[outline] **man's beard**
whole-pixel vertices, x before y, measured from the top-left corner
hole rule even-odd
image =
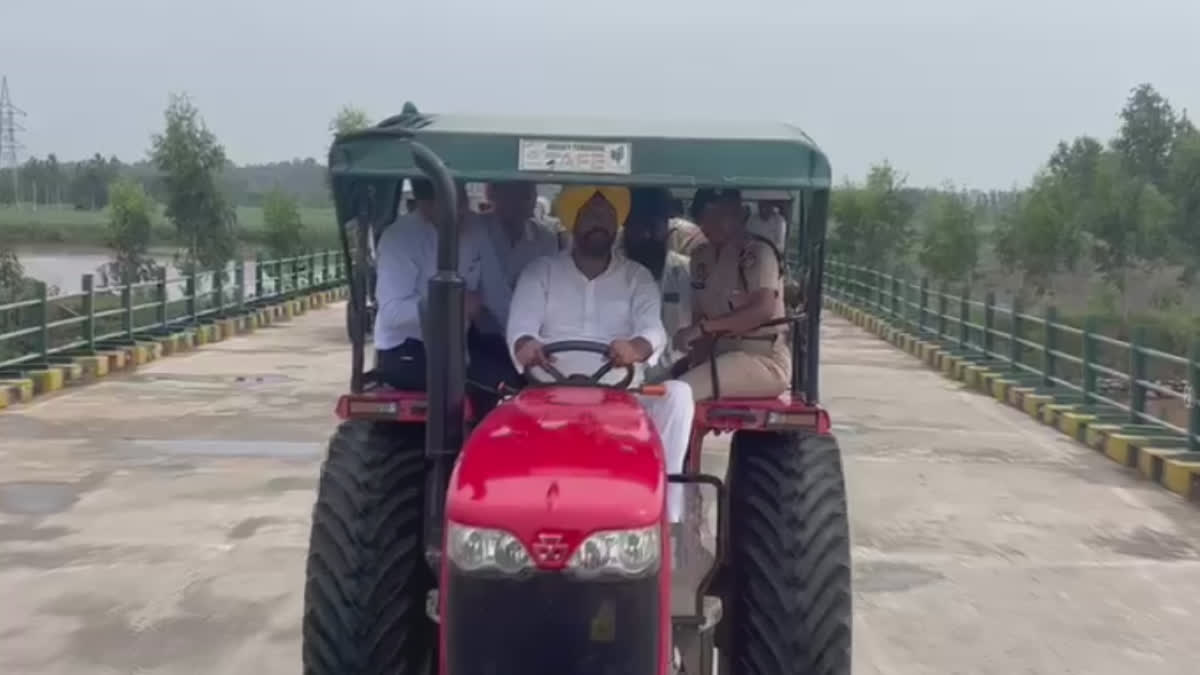
[[[576,241],[575,245],[583,255],[590,257],[597,258],[605,257],[611,253],[613,244],[613,238],[606,230],[598,229],[593,229],[582,234]]]
[[[666,244],[652,239],[634,241],[627,238],[624,242],[624,246],[626,257],[645,266],[652,274],[656,280],[661,280],[665,265],[666,249]]]

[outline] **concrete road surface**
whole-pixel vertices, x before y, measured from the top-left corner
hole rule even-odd
[[[299,628],[307,524],[324,440],[333,426],[332,403],[345,384],[348,360],[340,305],[154,365],[0,414],[0,674],[55,675],[89,673],[290,675],[299,672]],[[999,674],[1178,675],[1200,672],[1200,513],[1008,408],[967,392],[837,318],[825,327],[823,387],[845,450],[854,521],[857,596],[856,674]],[[717,441],[706,454],[715,465],[724,461]]]

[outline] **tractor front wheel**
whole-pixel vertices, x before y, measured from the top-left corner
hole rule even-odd
[[[734,435],[730,455],[730,583],[726,606],[731,609],[723,662],[739,675],[850,675],[851,664],[852,601],[848,511],[840,452],[834,437],[826,435],[740,431]]]
[[[433,659],[436,631],[425,613],[425,598],[434,581],[424,559],[422,543],[425,469],[422,428],[414,425],[349,421],[339,427],[330,442],[328,455],[321,470],[307,562],[302,633],[302,658],[304,675],[417,675],[425,673]]]

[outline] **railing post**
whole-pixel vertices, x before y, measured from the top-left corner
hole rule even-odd
[[[49,324],[49,302],[48,287],[46,283],[39,281],[37,290],[39,302],[38,307],[39,336],[38,341],[39,353],[43,364],[48,361],[50,347]]]
[[[1095,330],[1096,322],[1094,317],[1089,315],[1085,319],[1083,330],[1081,335],[1082,345],[1081,369],[1082,369],[1081,377],[1083,401],[1084,405],[1090,405],[1093,400],[1093,395],[1096,389],[1096,372],[1094,367],[1096,359],[1096,346],[1093,337]]]
[[[264,291],[264,277],[265,273],[264,266],[264,260],[261,251],[255,253],[255,281],[254,298],[256,302],[261,301]]]
[[[926,324],[926,310],[928,303],[928,278],[922,277],[919,284],[918,295],[918,316],[917,339],[920,340],[924,339]]]
[[[157,317],[157,323],[161,328],[165,330],[168,324],[169,317],[168,312],[167,271],[165,266],[157,268],[157,279],[156,290],[158,298]]]
[[[937,339],[940,343],[944,339],[946,331],[946,317],[948,310],[948,303],[947,301],[948,287],[944,281],[937,292],[938,301],[937,304],[937,319],[936,323],[937,329]]]
[[[186,281],[186,293],[187,297],[186,306],[186,311],[192,326],[198,325],[198,301],[197,297],[198,291],[197,263],[193,261],[190,267]]]
[[[1011,307],[1011,315],[1012,321],[1010,329],[1009,342],[1009,354],[1011,369],[1014,372],[1019,372],[1024,350],[1020,339],[1023,339],[1022,325],[1022,318],[1023,310],[1022,303],[1019,297],[1014,297]]]
[[[1146,330],[1142,324],[1133,329],[1130,340],[1129,398],[1130,402],[1130,424],[1138,424],[1142,423],[1142,416],[1145,411],[1146,397],[1146,389],[1141,383],[1147,379],[1146,365],[1147,361],[1144,350]]]
[[[315,285],[315,274],[316,264],[315,266],[316,255],[310,251],[307,255],[307,274],[308,280],[307,287],[310,291]]]
[[[985,294],[984,317],[984,330],[982,338],[984,357],[990,360],[993,356],[994,352],[995,314],[995,292],[990,290]]]
[[[123,331],[127,340],[133,341],[134,329],[134,309],[132,280],[123,286],[121,293],[123,313]]]
[[[1186,398],[1190,412],[1189,435],[1189,451],[1194,452],[1200,452],[1200,339],[1193,339],[1189,364],[1189,378],[1188,389]]]
[[[245,261],[240,258],[235,261],[235,299],[237,314],[243,312],[245,308],[246,285],[245,276]]]
[[[970,286],[964,286],[959,297],[959,345],[962,350],[969,353],[970,333],[969,323],[970,315],[969,299],[970,297]]]
[[[1054,385],[1056,360],[1054,352],[1057,348],[1057,337],[1056,324],[1057,312],[1055,306],[1051,305],[1046,308],[1044,322],[1043,349],[1043,384],[1049,387]]]
[[[214,268],[212,272],[213,277],[213,293],[215,301],[216,315],[219,318],[224,318],[225,312],[225,274],[228,268],[228,263],[224,263],[220,267]]]
[[[81,282],[81,287],[83,294],[83,306],[82,311],[85,316],[82,339],[86,342],[86,346],[89,353],[94,353],[95,347],[95,307],[94,278],[93,274],[83,274]]]
[[[894,325],[899,328],[902,317],[901,292],[901,283],[898,275],[893,274],[890,278],[891,282],[891,313]]]
[[[882,316],[887,315],[887,311],[884,307],[883,300],[885,293],[883,288],[885,275],[879,270],[875,270],[875,312]]]

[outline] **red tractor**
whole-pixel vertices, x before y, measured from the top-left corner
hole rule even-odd
[[[848,517],[840,453],[826,411],[817,404],[818,337],[824,240],[831,172],[827,160],[810,139],[790,125],[657,125],[424,115],[407,105],[404,113],[365,130],[341,135],[331,148],[330,167],[339,221],[381,225],[395,218],[396,192],[405,178],[427,176],[439,198],[439,272],[429,281],[426,333],[428,392],[398,391],[378,383],[365,369],[364,322],[354,325],[352,390],[337,403],[341,420],[322,468],[308,556],[303,627],[303,665],[308,675],[664,675],[668,673],[759,675],[850,675],[852,607]],[[597,384],[596,374],[559,374],[561,381],[511,392],[482,420],[473,415],[465,397],[463,282],[457,271],[454,181],[524,180],[541,184],[598,183],[676,188],[737,187],[750,198],[791,199],[788,270],[804,297],[790,317],[794,369],[791,392],[773,399],[716,399],[699,403],[686,472],[667,476],[658,432],[630,390]],[[703,443],[710,435],[731,433],[727,471],[715,476],[702,471]],[[690,494],[682,535],[666,522],[667,483],[684,483]],[[362,227],[356,240],[342,234],[347,260],[358,261],[371,248]],[[351,302],[361,307],[367,292],[365,274],[351,274]],[[601,344],[571,342],[548,345],[548,350],[604,350]]]

